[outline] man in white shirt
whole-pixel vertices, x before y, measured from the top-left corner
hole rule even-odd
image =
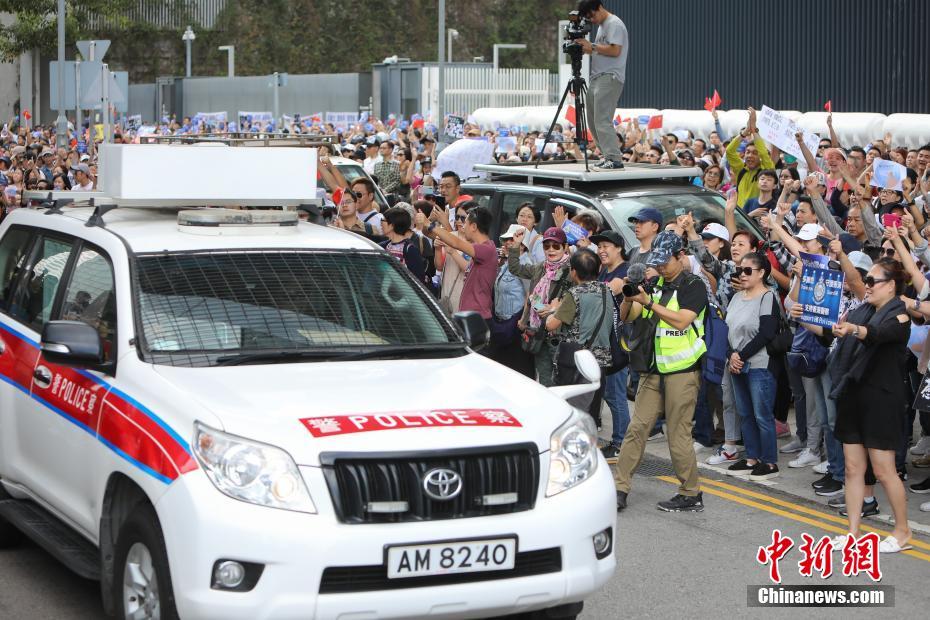
[[[372,136],[366,144],[365,151],[366,157],[363,163],[363,167],[368,175],[373,176],[375,172],[375,165],[383,160],[379,152],[380,143]]]
[[[367,178],[359,178],[352,182],[351,189],[356,194],[357,218],[374,229],[376,234],[381,234],[381,225],[383,217],[376,207],[375,200],[375,187],[373,182]]]
[[[74,175],[74,183],[72,187],[72,191],[94,191],[94,184],[91,178],[90,170],[87,164],[82,163],[72,168]]]

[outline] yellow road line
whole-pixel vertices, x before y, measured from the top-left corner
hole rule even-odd
[[[827,531],[839,534],[846,534],[848,530],[844,527],[840,527],[754,501],[712,488],[704,487],[703,492],[735,502],[743,505],[761,510],[823,529]],[[930,555],[913,550],[902,552],[910,556],[930,562]],[[671,484],[678,485],[678,480],[668,476],[657,476],[658,479]],[[862,529],[885,535],[891,533],[880,530],[863,526]],[[766,497],[766,500],[775,499]]]
[[[821,519],[837,523],[844,526],[848,523],[846,519],[837,515],[823,512],[790,502],[739,487],[731,484],[701,477],[701,483],[719,487],[754,498],[763,500],[776,505],[792,509],[798,512],[815,516]],[[930,544],[915,540],[908,543],[920,549],[930,550]],[[890,533],[862,524],[861,529],[867,531],[874,531],[880,534],[886,535]],[[669,479],[678,483],[673,477]]]

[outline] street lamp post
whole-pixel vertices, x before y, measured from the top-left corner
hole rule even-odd
[[[526,49],[526,44],[493,44],[493,66],[495,85],[495,89],[492,95],[491,107],[497,107],[498,101],[498,92],[500,91],[499,78],[499,49]]]
[[[191,44],[197,37],[189,24],[182,36],[182,40],[185,42],[186,50],[186,77],[191,77]]]
[[[438,74],[436,120],[435,122],[441,135],[444,124],[444,107],[445,53],[445,0],[439,0],[438,13]]]
[[[65,0],[58,0],[57,28],[58,32],[58,69],[57,73],[59,102],[58,103],[58,116],[56,120],[56,143],[58,147],[65,147],[69,142],[68,138],[67,119],[65,115],[64,71],[65,53]]]
[[[218,50],[222,51],[226,51],[228,54],[228,77],[235,77],[235,45],[225,45],[223,46],[219,46]]]
[[[452,51],[452,40],[459,37],[459,32],[455,29],[450,28],[447,32],[448,40],[448,62],[452,63],[453,58]]]

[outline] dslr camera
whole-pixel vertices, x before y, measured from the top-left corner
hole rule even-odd
[[[655,291],[655,281],[651,280],[646,280],[636,283],[629,282],[622,287],[622,294],[626,297],[633,297],[639,293],[639,287],[641,286],[647,295],[653,295]]]

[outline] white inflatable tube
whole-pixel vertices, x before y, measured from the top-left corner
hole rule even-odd
[[[864,147],[890,133],[894,145],[915,149],[930,142],[930,115],[910,114],[894,114],[890,116],[874,113],[833,113],[834,128],[841,143],[846,147],[857,145]],[[518,108],[482,108],[475,111],[473,115],[475,121],[484,129],[518,127],[522,130],[536,131],[547,130],[557,109],[554,105]],[[705,110],[687,110],[636,108],[618,108],[614,114],[622,119],[633,117],[663,115],[662,131],[689,130],[697,137],[706,138],[714,128],[712,115]],[[825,112],[802,112],[790,111],[780,111],[809,131],[816,133],[823,137],[829,137]],[[720,110],[718,114],[725,137],[733,136],[745,126],[749,116],[747,110]],[[567,124],[564,109],[560,122]]]

